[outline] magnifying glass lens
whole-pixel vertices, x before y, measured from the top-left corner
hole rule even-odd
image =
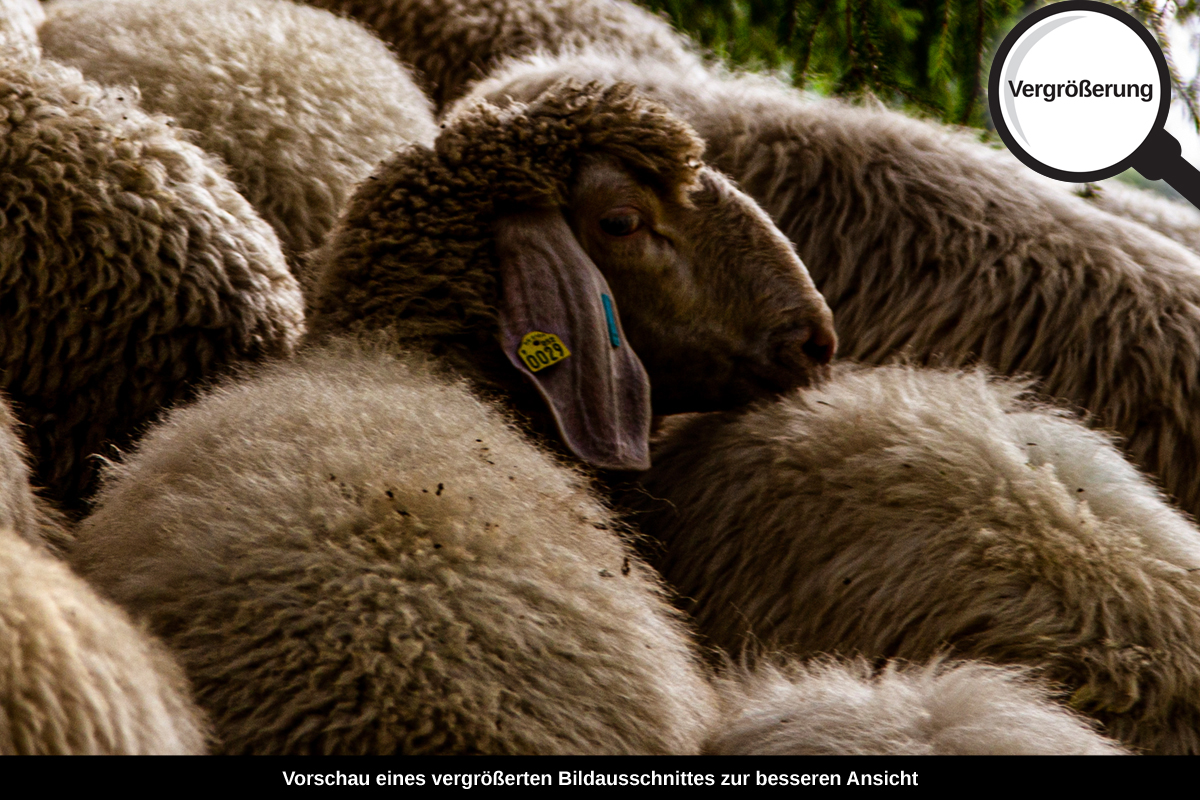
[[[1033,11],[1006,36],[998,50],[989,75],[989,109],[998,134],[1017,158],[1040,174],[1063,181],[1095,181],[1113,177],[1131,166],[1150,180],[1164,180],[1200,208],[1200,171],[1180,156],[1180,143],[1162,128],[1170,107],[1171,83],[1166,61],[1154,37],[1130,14],[1095,0],[1063,0]]]
[[[1134,29],[1107,14],[1081,10],[1046,17],[1030,27],[1016,42],[1003,62],[1001,77],[1001,113],[1011,134],[1028,155],[1050,168],[1070,173],[1089,173],[1104,170],[1128,159],[1141,146],[1157,123],[1163,88],[1154,54]]]

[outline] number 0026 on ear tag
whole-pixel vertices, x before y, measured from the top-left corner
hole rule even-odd
[[[570,356],[570,352],[560,338],[554,334],[537,331],[532,331],[524,336],[518,349],[518,354],[522,361],[532,372],[536,372],[561,361]]]

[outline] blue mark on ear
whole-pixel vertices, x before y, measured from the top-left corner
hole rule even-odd
[[[607,323],[610,341],[613,347],[620,347],[620,339],[617,327],[612,301],[608,295],[602,294],[601,296]]]

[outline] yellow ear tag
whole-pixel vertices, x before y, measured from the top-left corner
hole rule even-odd
[[[568,358],[571,354],[560,338],[553,334],[537,331],[532,331],[524,336],[518,349],[518,354],[522,361],[532,372],[536,372]]]

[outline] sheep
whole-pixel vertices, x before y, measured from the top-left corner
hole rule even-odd
[[[1117,180],[1110,180],[1098,184],[1088,185],[1081,190],[1081,195],[1095,206],[1108,213],[1138,222],[1181,244],[1196,253],[1200,253],[1200,214],[1195,207],[1184,202],[1176,202],[1151,191],[1134,188]]]
[[[235,753],[502,753],[697,752],[719,724],[717,699],[685,630],[662,596],[661,584],[619,536],[620,525],[565,456],[597,466],[640,466],[637,442],[605,452],[605,409],[561,407],[551,378],[523,393],[494,357],[512,319],[537,312],[572,353],[563,364],[626,350],[647,317],[658,325],[638,347],[656,381],[674,375],[648,355],[652,347],[685,355],[723,345],[759,372],[759,382],[718,363],[717,391],[694,378],[664,398],[706,405],[779,391],[776,381],[818,376],[833,350],[828,315],[791,250],[757,208],[719,176],[694,163],[699,144],[685,126],[621,87],[566,85],[521,108],[476,107],[450,120],[433,149],[407,147],[362,186],[320,257],[324,270],[313,312],[311,346],[293,361],[255,369],[166,417],[124,462],[110,467],[94,513],[81,525],[71,561],[96,585],[164,636],[179,655],[216,727],[221,751]],[[578,328],[559,328],[555,295],[603,287],[607,276],[627,313],[607,319],[581,297],[574,315],[604,331],[599,346]],[[639,389],[620,386],[629,369],[618,364],[608,403],[622,403],[635,424],[613,423],[633,440],[649,433]],[[544,399],[566,444],[552,455],[549,428],[537,426]],[[704,311],[684,329],[674,306]],[[542,261],[568,265],[557,276],[540,273]],[[528,307],[527,282],[538,290],[537,308]],[[601,433],[576,425],[579,412]]]
[[[680,63],[700,63],[695,47],[665,20],[625,0],[307,0],[312,5],[349,15],[377,31],[396,51],[403,61],[414,66],[423,78],[439,112],[464,93],[469,83],[489,73],[501,60],[543,48],[569,49],[590,43],[616,41],[634,53]]]
[[[527,442],[500,413],[424,363],[344,344],[314,351],[258,372],[172,414],[140,443],[138,452],[110,473],[96,512],[82,526],[73,560],[89,580],[163,635],[185,667],[227,753],[696,753],[713,711],[712,691],[681,624],[661,597],[659,581],[614,533],[618,524],[575,473]]]
[[[38,0],[0,0],[0,57],[8,59],[38,59],[40,52],[37,36],[37,28],[45,20],[44,12]]]
[[[878,365],[902,355],[926,364],[953,366],[981,363],[1002,374],[1036,376],[1041,391],[1092,412],[1096,426],[1116,430],[1130,458],[1155,475],[1184,510],[1200,516],[1200,416],[1193,407],[1200,392],[1200,257],[1135,223],[1112,216],[1031,174],[1012,157],[947,129],[894,112],[808,98],[764,76],[722,74],[718,68],[684,67],[599,47],[572,54],[533,56],[506,64],[475,86],[464,102],[526,100],[550,84],[568,77],[631,82],[690,122],[708,145],[705,157],[765,207],[794,245],[835,314],[841,356]]]
[[[750,643],[800,656],[835,652],[875,659],[931,660],[948,648],[952,656],[1034,667],[1070,692],[1070,705],[1103,723],[1107,734],[1137,749],[1159,753],[1200,752],[1200,533],[1121,456],[1110,439],[1063,413],[1031,403],[1024,384],[992,379],[983,373],[893,367],[839,367],[829,382],[739,414],[693,416],[667,428],[653,450],[653,465],[626,501],[643,533],[657,544],[647,548],[650,561],[682,595],[701,632],[714,644],[735,653]]]
[[[81,70],[89,79],[112,85],[138,84],[144,108],[170,116],[180,125],[195,132],[194,142],[229,164],[231,178],[261,216],[275,228],[294,272],[304,286],[309,280],[303,255],[320,244],[358,182],[366,178],[380,160],[408,142],[432,143],[436,129],[429,102],[405,69],[380,40],[357,24],[321,10],[278,0],[78,0],[52,4],[40,33],[46,55]]]
[[[8,393],[26,429],[36,483],[67,512],[82,512],[96,466],[89,457],[109,442],[122,443],[161,407],[235,360],[284,355],[296,345],[303,330],[303,306],[298,286],[288,270],[275,235],[223,176],[219,165],[179,136],[167,120],[142,112],[131,89],[105,88],[84,80],[78,71],[47,60],[28,62],[0,61],[0,244],[0,388]]]
[[[0,754],[80,754],[201,753],[206,749],[207,725],[191,700],[185,677],[163,647],[134,626],[123,611],[101,598],[47,550],[45,534],[50,523],[39,508],[28,483],[21,445],[8,406],[0,397]]]
[[[720,727],[714,729],[702,748],[707,755],[1110,755],[1127,753],[1123,748],[1097,735],[1083,721],[1051,702],[1044,687],[1023,671],[975,662],[946,663],[938,661],[923,667],[902,667],[892,662],[879,672],[862,660],[844,663],[825,658],[807,662],[760,663],[753,670],[737,669],[717,681],[725,708]]]

